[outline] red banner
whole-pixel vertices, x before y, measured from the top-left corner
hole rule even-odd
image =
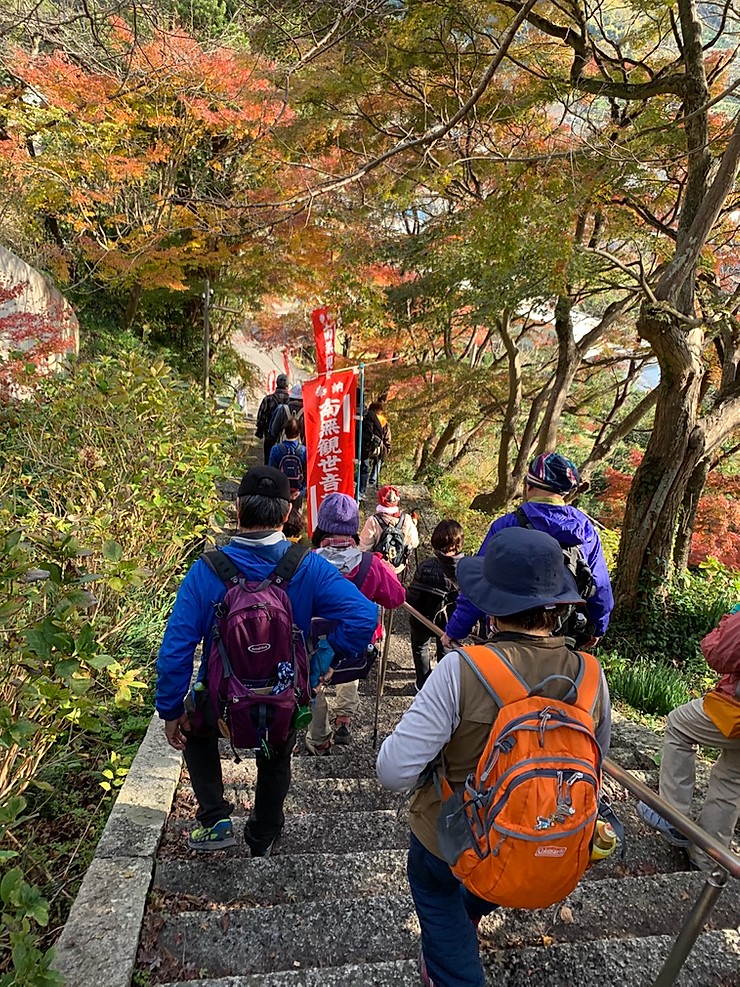
[[[303,382],[303,401],[307,454],[307,521],[309,536],[313,533],[319,506],[327,494],[337,492],[354,495],[356,374],[351,370]]]
[[[334,318],[327,307],[317,309],[312,311],[312,320],[314,332],[317,360],[317,373],[320,375],[333,372],[335,357],[335,342],[336,326]]]
[[[266,385],[266,394],[271,394],[275,391],[276,385],[276,381],[277,373],[274,369],[268,375]]]
[[[290,382],[291,374],[287,347],[283,349],[283,354],[284,372]]]

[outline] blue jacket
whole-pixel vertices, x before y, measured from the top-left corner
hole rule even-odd
[[[524,502],[522,507],[535,528],[548,533],[564,546],[580,545],[592,572],[595,584],[595,594],[586,604],[590,619],[594,626],[594,635],[600,637],[606,632],[614,603],[610,580],[598,533],[587,516],[573,506],[534,501]],[[464,594],[460,592],[456,608],[447,625],[446,632],[451,639],[462,640],[470,633],[474,625],[484,614],[470,602]],[[495,533],[505,528],[519,526],[515,514],[511,512],[496,520],[491,526],[479,550],[478,555],[484,554],[491,538]]]
[[[215,606],[225,595],[226,587],[204,561],[199,558],[188,572],[179,589],[158,656],[155,706],[161,718],[171,720],[179,718],[184,710],[183,701],[190,685],[196,647],[203,640],[203,655],[208,656]],[[368,647],[377,626],[379,609],[333,566],[312,551],[304,559],[286,588],[293,611],[293,620],[308,640],[311,618],[318,617],[337,622],[329,640],[336,655],[354,654]],[[223,549],[249,580],[261,580],[271,573],[282,556],[291,546],[285,538],[265,544],[259,539],[237,536]],[[202,660],[198,679],[205,677],[205,666]]]

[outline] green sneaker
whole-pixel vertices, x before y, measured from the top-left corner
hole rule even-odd
[[[209,827],[197,827],[190,833],[188,844],[191,850],[206,852],[222,850],[235,846],[237,842],[233,834],[231,819],[223,819]]]

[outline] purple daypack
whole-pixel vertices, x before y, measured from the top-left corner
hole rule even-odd
[[[364,650],[354,655],[342,655],[333,667],[332,684],[337,685],[366,678],[374,665],[378,653],[376,647],[371,644]],[[373,553],[369,552],[363,552],[360,563],[354,576],[344,576],[361,591],[366,578],[372,565]],[[311,623],[310,636],[313,648],[317,646],[319,637],[329,635],[337,623],[322,618],[314,618]]]
[[[283,556],[271,574],[261,581],[248,581],[227,554],[220,551],[207,552],[201,557],[226,585],[227,591],[222,601],[215,605],[215,618],[208,660],[208,689],[215,708],[220,731],[229,738],[233,748],[261,750],[266,753],[284,743],[289,735],[296,708],[309,701],[307,656],[302,633],[293,623],[291,603],[285,587],[310,549],[294,544]]]

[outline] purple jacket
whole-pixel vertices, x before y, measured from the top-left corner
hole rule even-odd
[[[594,626],[594,636],[602,637],[606,631],[614,604],[610,580],[598,533],[587,516],[573,506],[534,501],[527,501],[522,507],[535,528],[551,535],[563,546],[580,545],[593,574],[596,590],[594,595],[586,604],[590,619]],[[456,608],[447,625],[446,632],[451,639],[462,640],[470,633],[475,623],[484,615],[460,592]],[[495,533],[506,528],[518,526],[515,513],[511,512],[493,522],[479,550],[478,555],[484,554],[490,540]]]

